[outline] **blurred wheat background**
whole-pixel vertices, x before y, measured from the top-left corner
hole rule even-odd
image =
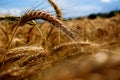
[[[63,16],[60,6],[52,0],[48,0],[48,2],[53,9],[56,14],[56,16],[53,15],[47,12],[44,12],[44,10],[26,9],[26,11],[23,15],[19,16],[1,15],[0,20],[0,80],[120,80],[120,12],[119,10],[115,10],[108,13],[100,14],[92,14],[88,16],[80,17],[78,18],[64,19]],[[38,20],[38,21],[35,19],[40,19],[45,20],[41,22]]]

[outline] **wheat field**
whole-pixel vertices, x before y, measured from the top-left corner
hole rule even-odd
[[[1,17],[0,20],[0,80],[120,80],[120,12],[114,12],[115,15],[111,17],[102,17],[98,15],[97,15],[94,19],[89,16],[73,19],[68,19],[66,20],[62,19],[62,15],[60,11],[56,12],[59,15],[56,17],[52,17],[48,14],[44,15],[43,16],[44,12],[38,12],[34,13],[33,14],[34,10],[31,12],[33,13],[29,12],[22,16],[20,17],[11,16],[9,17]],[[33,21],[35,20],[32,20],[37,18],[33,15],[37,15],[39,14],[43,14],[42,15],[37,17],[41,18],[45,20],[45,22]],[[62,24],[62,28],[60,32],[60,26],[61,26]],[[28,13],[32,13],[31,14],[32,15],[28,15]],[[46,18],[46,16],[50,18],[50,19]],[[16,31],[16,27],[17,25],[17,29]],[[104,14],[107,15],[109,14]]]

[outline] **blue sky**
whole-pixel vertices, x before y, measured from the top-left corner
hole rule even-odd
[[[54,1],[59,5],[62,10],[63,14],[63,17],[66,18],[77,17],[84,16],[88,15],[92,13],[97,13],[101,12],[99,13],[107,12],[118,9],[120,10],[120,0],[52,0]],[[54,14],[54,10],[51,7],[47,1],[48,0],[1,0],[0,3],[0,15],[4,15],[2,14],[7,15],[7,14],[11,15],[15,15],[17,16],[22,15],[23,12],[27,10],[25,9],[40,9],[44,11],[46,11],[52,14]]]

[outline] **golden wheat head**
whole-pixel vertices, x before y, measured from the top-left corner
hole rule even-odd
[[[52,15],[42,11],[38,10],[33,10],[31,11],[30,11],[26,13],[22,16],[20,21],[18,25],[18,26],[22,26],[23,25],[29,21],[39,19],[45,20],[49,22],[65,33],[67,36],[74,40],[74,38],[73,34],[69,31],[67,29],[65,25],[58,19],[57,19],[53,16]]]
[[[0,70],[0,78],[2,78],[8,75],[10,75],[12,77],[21,77],[21,75],[26,76],[27,73],[28,72],[28,74],[30,74],[32,73],[29,73],[29,70],[33,70],[32,72],[34,72],[34,69],[37,69],[35,68],[32,68],[33,65],[33,67],[37,65],[41,65],[43,63],[39,61],[44,61],[40,58],[43,58],[49,54],[45,54],[47,53],[47,50],[43,49],[45,48],[32,46],[28,46],[26,47],[20,47],[12,49],[9,49],[7,53],[5,55],[4,52],[0,58],[0,69],[2,67],[2,66],[1,64],[4,63],[3,68],[1,69]],[[1,60],[2,57],[3,56],[6,55],[6,58],[3,60],[5,61]],[[26,70],[27,70],[26,74],[25,72]],[[30,69],[28,70],[27,69],[28,68]],[[40,68],[39,66],[38,68]],[[30,66],[32,67],[29,67]]]

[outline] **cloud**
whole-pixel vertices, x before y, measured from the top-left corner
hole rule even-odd
[[[119,1],[117,0],[101,0],[101,2],[107,3]]]
[[[105,2],[106,3],[111,2],[111,0],[101,0],[101,2]]]
[[[0,15],[5,15],[16,16],[20,16],[21,12],[21,10],[19,9],[13,8],[7,9],[1,8],[0,11]]]

